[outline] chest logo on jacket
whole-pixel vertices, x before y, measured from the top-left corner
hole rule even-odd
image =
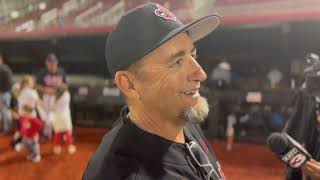
[[[46,75],[44,79],[46,85],[49,86],[56,86],[60,85],[63,81],[63,79],[61,75],[54,75],[56,76],[50,75]]]
[[[203,138],[200,138],[199,141],[200,144],[206,154],[208,154],[208,147],[206,143]]]

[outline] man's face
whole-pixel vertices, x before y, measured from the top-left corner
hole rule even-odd
[[[199,93],[200,83],[206,79],[206,74],[196,60],[196,50],[192,41],[186,33],[181,33],[158,48],[141,60],[140,77],[134,82],[140,95],[140,100],[145,108],[149,111],[159,113],[169,119],[176,119],[189,121],[201,121],[208,115],[208,105],[205,98],[201,97]],[[183,121],[177,121],[180,123]]]
[[[46,66],[49,72],[51,73],[55,73],[56,72],[58,67],[58,63],[53,61],[46,61]]]
[[[35,83],[33,79],[29,82],[29,87],[33,88],[35,85]]]

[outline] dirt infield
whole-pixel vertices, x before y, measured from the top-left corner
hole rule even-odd
[[[107,130],[105,129],[76,127],[75,130],[75,143],[77,146],[78,151],[73,155],[69,155],[64,147],[62,154],[58,156],[52,154],[52,144],[49,143],[41,144],[42,161],[38,163],[33,163],[26,160],[26,151],[24,151],[17,153],[9,145],[11,136],[0,135],[0,180],[76,180],[81,179],[83,171],[86,167],[88,160],[97,147],[101,139]],[[264,145],[246,144],[236,144],[234,150],[231,152],[225,152],[225,142],[221,141],[211,141],[227,179],[236,180],[277,180],[284,179],[283,174],[283,166],[269,151]]]
[[[265,145],[261,145],[245,143],[239,143],[235,144],[234,149],[230,152],[225,151],[226,143],[221,141],[210,141],[220,162],[223,170],[228,180],[284,180],[284,166],[281,161],[275,158],[275,157]]]

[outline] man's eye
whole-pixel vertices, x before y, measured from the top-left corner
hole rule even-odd
[[[182,63],[182,59],[177,59],[179,60],[176,60],[175,64],[178,65]]]
[[[179,60],[175,60],[170,66],[170,67],[174,67],[179,66],[182,64],[182,59],[177,59]]]

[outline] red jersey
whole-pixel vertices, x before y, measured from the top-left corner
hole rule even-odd
[[[36,137],[41,129],[43,124],[41,120],[35,117],[24,115],[19,117],[20,127],[20,132],[23,137],[32,138]]]

